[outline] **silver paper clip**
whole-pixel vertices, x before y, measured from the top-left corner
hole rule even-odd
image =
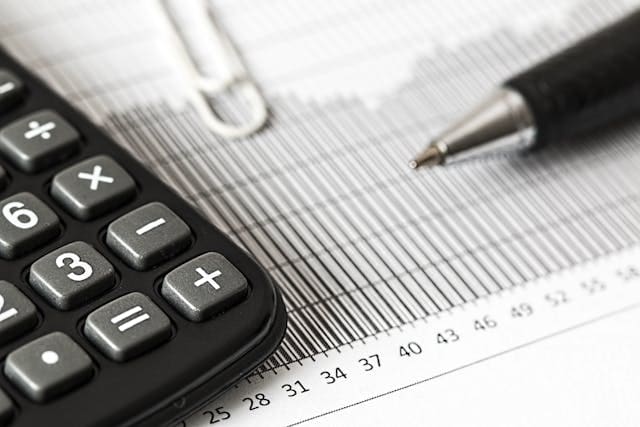
[[[157,0],[168,27],[168,33],[176,59],[176,63],[181,69],[191,86],[189,93],[190,102],[205,124],[215,133],[226,138],[239,138],[248,136],[259,130],[265,124],[268,117],[266,102],[253,79],[248,72],[241,58],[228,35],[216,22],[209,6],[202,0],[198,0],[211,25],[210,31],[211,39],[216,45],[213,50],[220,56],[220,65],[226,68],[226,75],[218,79],[203,75],[195,63],[180,29],[172,17],[166,0]],[[237,124],[224,121],[217,115],[209,101],[210,97],[235,89],[246,99],[250,112],[250,118],[244,123]]]

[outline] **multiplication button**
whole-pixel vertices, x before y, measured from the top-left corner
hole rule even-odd
[[[49,207],[32,194],[24,192],[0,201],[0,258],[13,259],[47,243],[59,234],[60,224],[58,217]]]
[[[49,110],[42,110],[26,117],[13,122],[0,131],[0,150],[15,166],[28,173],[35,173],[68,157],[79,149],[79,134],[70,124],[56,113]]]
[[[0,344],[4,344],[12,339],[17,337],[33,328],[37,322],[37,312],[33,303],[21,292],[12,284],[6,281],[0,280]]]
[[[171,258],[184,250],[191,244],[191,231],[184,221],[163,204],[155,202],[143,206],[127,214],[110,224],[108,228],[106,240],[107,245],[130,266],[138,270],[147,270]]]
[[[94,311],[87,317],[84,328],[84,333],[90,341],[106,355],[112,359],[121,362],[128,360],[141,354],[169,339],[171,332],[171,325],[167,316],[146,296],[138,292],[134,292],[123,296],[105,305]]]
[[[209,252],[196,258],[175,269],[165,276],[161,289],[161,294],[184,316],[189,320],[198,322],[203,321],[233,306],[245,298],[248,288],[247,279],[225,257],[218,253]]]
[[[88,244],[83,242],[74,242],[52,252],[35,262],[30,268],[29,281],[31,285],[40,294],[53,306],[61,310],[68,310],[81,305],[112,287],[115,281],[115,272],[112,266],[98,251]]]
[[[66,334],[59,332],[54,332],[39,338],[19,348],[8,355],[4,368],[4,373],[15,386],[31,399],[37,402],[45,402],[86,382],[92,376],[93,370],[91,360],[85,351]]]
[[[54,177],[51,190],[52,196],[69,212],[78,219],[85,220],[90,220],[119,207],[131,199],[135,193],[135,183],[127,172],[108,156],[96,156],[71,167],[61,172]]]

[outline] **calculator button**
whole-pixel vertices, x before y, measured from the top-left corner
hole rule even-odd
[[[167,340],[171,334],[171,326],[168,317],[146,296],[140,293],[135,292],[123,296],[109,303],[94,311],[87,317],[84,328],[84,333],[91,342],[95,345],[106,355],[112,359],[121,362],[128,360],[145,352]]]
[[[191,239],[191,233],[189,227],[172,211],[163,204],[155,202],[143,206],[127,214],[110,224],[108,228],[106,240],[108,246],[133,268],[140,270],[146,270],[159,264],[171,258],[184,250],[189,246]]]
[[[21,292],[12,284],[6,281],[0,280],[0,344],[3,344],[31,329],[37,324],[37,312],[33,303]]]
[[[72,126],[55,112],[48,110],[43,110],[13,122],[0,131],[0,151],[14,163],[17,167],[26,172],[35,173],[68,157],[79,149],[79,134]]]
[[[4,69],[0,69],[0,110],[4,111],[22,99],[24,92],[24,84],[16,75]]]
[[[165,276],[161,289],[161,294],[183,315],[189,320],[198,322],[203,321],[231,307],[245,298],[248,288],[247,279],[225,257],[218,253],[209,252],[196,258],[175,269]]]
[[[88,381],[93,371],[91,360],[85,351],[68,336],[60,332],[54,332],[37,339],[15,350],[9,354],[5,362],[4,373],[15,386],[31,399],[38,402],[48,401]]]
[[[67,245],[52,252],[35,262],[30,269],[29,279],[30,285],[53,306],[61,310],[67,310],[78,307],[93,298],[103,293],[113,286],[115,282],[115,273],[112,265],[97,251],[93,247],[86,243],[78,241]]]
[[[135,193],[135,183],[127,172],[108,156],[97,156],[84,161],[61,172],[54,177],[51,190],[52,196],[74,216],[82,220],[89,220],[117,208],[131,199]]]
[[[58,235],[60,230],[60,222],[56,214],[46,205],[32,194],[24,192],[0,201],[0,257],[7,259],[13,259],[45,244]]]
[[[0,390],[0,425],[8,425],[8,421],[12,418],[14,409],[13,410],[13,405],[11,400],[3,390]]]

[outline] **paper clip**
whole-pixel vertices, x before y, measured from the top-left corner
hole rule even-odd
[[[166,0],[158,0],[162,14],[165,18],[172,48],[176,58],[176,63],[181,69],[191,86],[189,97],[190,102],[205,124],[215,133],[226,138],[239,138],[248,136],[259,130],[266,122],[268,115],[266,102],[253,79],[248,72],[239,54],[228,35],[216,22],[210,7],[205,5],[205,1],[199,0],[202,8],[211,24],[210,38],[216,45],[213,50],[219,53],[220,65],[226,68],[226,75],[218,79],[202,75],[191,54],[180,28],[171,16]],[[235,89],[246,99],[250,112],[250,118],[244,123],[238,124],[224,121],[217,115],[209,101],[210,97],[226,92],[230,92]]]

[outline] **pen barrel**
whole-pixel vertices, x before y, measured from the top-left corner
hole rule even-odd
[[[505,86],[515,89],[523,96],[531,111],[537,130],[536,145],[558,142],[596,129],[605,125],[640,113],[640,9],[625,18],[584,39],[561,53],[550,58],[505,82]]]

